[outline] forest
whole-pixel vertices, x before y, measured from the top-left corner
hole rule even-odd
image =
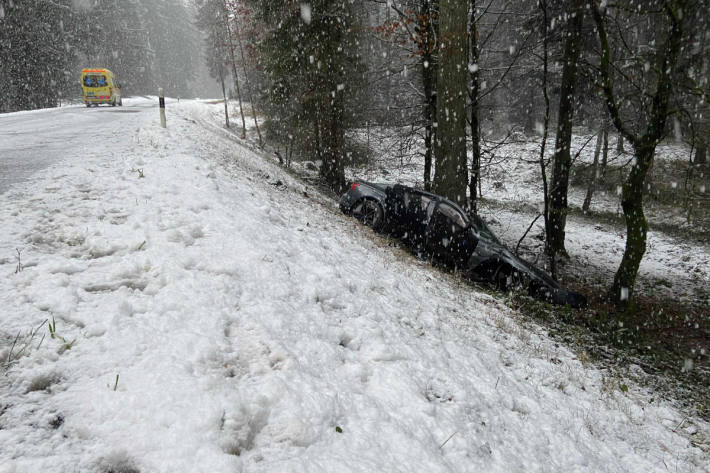
[[[170,96],[193,96],[201,55],[201,36],[194,24],[194,8],[180,0],[0,0],[0,113],[13,111],[51,107],[76,99],[80,94],[79,78],[83,67],[104,67],[113,71],[121,79],[126,95],[155,94],[158,87],[163,87]]]

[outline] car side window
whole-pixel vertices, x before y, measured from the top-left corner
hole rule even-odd
[[[404,196],[404,205],[408,212],[419,215],[424,215],[431,200],[430,198],[421,194],[414,192],[407,192]]]
[[[444,202],[440,204],[437,208],[436,212],[441,213],[449,222],[452,226],[451,230],[453,234],[463,230],[466,226],[466,220],[464,216],[454,207]]]
[[[425,212],[426,212],[430,204],[432,199],[430,197],[422,195],[421,198],[421,210]]]

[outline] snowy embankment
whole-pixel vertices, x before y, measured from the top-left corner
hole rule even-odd
[[[709,472],[708,427],[634,386],[587,365],[492,298],[409,257],[339,213],[334,203],[298,182],[265,158],[240,146],[216,125],[221,106],[185,101],[171,106],[167,131],[157,126],[157,113],[142,108],[120,132],[106,130],[106,137],[82,150],[82,159],[64,159],[1,197],[0,260],[0,360],[0,472],[420,472]],[[45,320],[55,321],[55,338],[50,338]],[[28,330],[42,326],[30,341]]]

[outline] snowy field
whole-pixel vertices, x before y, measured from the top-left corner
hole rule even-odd
[[[335,203],[282,171],[272,160],[244,147],[218,124],[221,105],[186,100],[168,103],[168,130],[158,127],[158,112],[144,99],[134,99],[107,120],[80,144],[55,151],[53,163],[0,195],[0,312],[0,473],[71,472],[557,472],[710,472],[710,425],[692,418],[638,386],[590,366],[489,295],[482,294],[393,247],[338,211]],[[72,128],[72,117],[56,115],[57,122]],[[110,108],[87,111],[109,115]]]

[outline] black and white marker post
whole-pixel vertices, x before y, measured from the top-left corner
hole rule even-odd
[[[160,117],[161,127],[166,129],[166,123],[165,104],[164,93],[163,88],[159,88],[159,97]]]

